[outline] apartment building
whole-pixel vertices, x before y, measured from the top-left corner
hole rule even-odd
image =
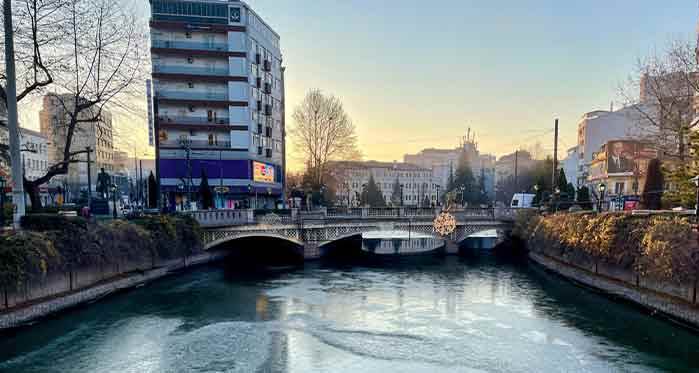
[[[71,151],[85,150],[89,147],[91,151],[90,158],[91,190],[95,192],[97,176],[103,167],[107,173],[113,173],[114,155],[112,116],[110,111],[103,109],[99,115],[98,120],[79,123],[72,136],[70,147]],[[64,150],[66,146],[70,116],[66,109],[73,106],[74,95],[66,94],[47,94],[43,99],[42,109],[39,113],[41,135],[45,136],[47,140],[48,160],[49,164],[56,164],[64,159]],[[80,191],[87,191],[88,185],[88,173],[87,155],[83,153],[73,157],[78,161],[69,165],[67,174],[53,178],[51,183],[60,185],[66,190],[69,200],[80,197]],[[96,117],[98,113],[96,107],[80,113],[80,118],[84,120]]]
[[[190,195],[196,201],[202,177],[206,174],[210,185],[217,187],[217,205],[222,208],[251,207],[273,207],[282,196],[284,177],[284,148],[285,144],[284,111],[284,75],[279,35],[244,2],[232,0],[151,0],[151,45],[154,119],[159,149],[157,156],[161,191],[169,207],[186,206]]]
[[[445,190],[441,189],[438,180],[434,178],[430,169],[407,163],[367,161],[343,161],[339,162],[332,162],[328,167],[332,171],[335,182],[337,201],[340,205],[356,207],[360,206],[362,193],[368,184],[372,176],[388,205],[400,206],[402,201],[402,206],[421,207],[429,207],[437,204],[439,194]],[[397,181],[402,187],[402,195],[394,195],[394,186]],[[430,206],[425,206],[428,200]]]

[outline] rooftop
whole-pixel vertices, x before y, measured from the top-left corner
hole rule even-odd
[[[391,162],[383,162],[370,160],[368,161],[336,161],[330,162],[332,167],[337,168],[356,168],[367,169],[374,168],[391,169],[405,171],[430,171],[429,169],[423,168],[416,165],[407,163]]]

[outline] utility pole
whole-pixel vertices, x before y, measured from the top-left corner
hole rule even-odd
[[[8,117],[8,122],[11,164],[13,186],[12,190],[13,198],[13,203],[15,207],[13,219],[15,227],[19,228],[21,217],[25,215],[26,209],[24,194],[24,176],[21,161],[18,117],[17,110],[16,83],[16,77],[14,55],[14,48],[11,0],[4,0],[3,7],[4,14],[5,52],[6,75],[7,79],[6,90],[6,98]]]
[[[143,203],[146,201],[144,197],[144,188],[142,166],[142,159],[139,159],[139,200],[141,203],[142,208],[147,203]]]
[[[553,161],[552,184],[552,188],[556,187],[557,178],[558,164],[558,147],[559,125],[559,120],[555,118],[554,139],[554,148]]]
[[[555,118],[554,139],[554,148],[553,161],[552,184],[552,198],[553,204],[557,203],[556,199],[556,195],[558,168],[558,148],[559,126],[559,120]]]
[[[91,178],[91,154],[92,150],[90,146],[87,146],[86,149],[87,171],[87,186],[88,204],[88,208],[91,208],[92,197],[91,190],[92,183]]]
[[[515,152],[514,172],[514,187],[515,185],[514,192],[515,194],[519,192],[518,177],[518,157],[519,151],[518,148]]]

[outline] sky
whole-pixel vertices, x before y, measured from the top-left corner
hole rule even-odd
[[[678,38],[694,38],[698,13],[696,0],[437,0],[429,2],[412,0],[247,0],[248,4],[280,34],[287,81],[287,126],[293,126],[291,114],[308,90],[318,88],[341,99],[356,127],[361,149],[366,159],[390,161],[403,159],[404,153],[414,153],[429,147],[454,148],[469,126],[475,132],[481,151],[501,155],[541,142],[544,150],[552,152],[554,118],[560,118],[562,157],[566,148],[575,145],[577,124],[584,113],[609,108],[612,101],[619,101],[618,88],[633,73],[636,60]],[[293,145],[289,144],[290,168],[300,168]],[[145,22],[148,17],[148,2],[141,1],[138,9]],[[142,127],[132,133],[146,134],[144,118]]]

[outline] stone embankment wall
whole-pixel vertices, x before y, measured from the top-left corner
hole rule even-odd
[[[665,282],[661,282],[639,276],[629,271],[606,265],[599,265],[595,268],[588,268],[565,262],[557,258],[538,253],[530,252],[529,256],[532,261],[562,276],[577,282],[650,309],[664,314],[692,326],[699,328],[699,308],[696,302],[696,284],[673,284]]]
[[[150,261],[132,262],[106,268],[84,268],[78,271],[53,274],[43,279],[31,281],[18,292],[6,293],[9,309],[3,301],[0,310],[0,330],[22,326],[32,321],[58,312],[76,306],[93,301],[119,291],[135,287],[147,282],[152,281],[188,267],[208,263],[222,258],[227,254],[223,252],[207,252],[180,259],[160,262],[154,264]]]

